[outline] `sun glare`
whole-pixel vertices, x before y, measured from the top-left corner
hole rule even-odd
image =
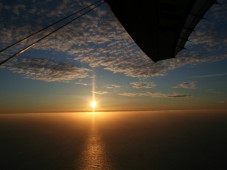
[[[94,109],[95,109],[97,104],[96,105],[96,101],[91,101],[90,106]]]

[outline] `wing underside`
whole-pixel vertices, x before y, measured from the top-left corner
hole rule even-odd
[[[183,49],[191,33],[195,28],[198,23],[203,17],[206,12],[215,2],[215,0],[160,0],[152,1],[142,0],[138,1],[126,0],[105,0],[110,6],[113,12],[125,29],[136,43],[148,57],[150,57],[154,62],[175,57],[179,51]]]

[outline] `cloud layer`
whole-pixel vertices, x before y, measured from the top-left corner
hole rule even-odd
[[[43,59],[37,58],[39,59],[31,58],[24,58],[19,60],[18,60],[14,63],[13,64],[8,66],[8,69],[14,72],[23,74],[26,78],[29,78],[37,80],[41,80],[50,82],[57,81],[63,81],[72,80],[78,78],[85,78],[89,76],[90,70],[86,68],[79,66],[72,65],[71,63],[63,62],[58,62],[54,60]]]
[[[176,92],[171,93],[155,92],[150,92],[138,93],[126,92],[124,93],[119,93],[119,95],[129,97],[141,97],[146,96],[144,97],[160,98],[177,98],[190,97],[193,95],[181,93],[174,93]]]
[[[221,16],[226,8],[226,3],[221,6],[215,6],[210,12],[207,20],[200,22],[194,33],[190,37],[190,41],[186,45],[187,49],[180,52],[176,58],[165,60],[155,63],[143,53],[126,32],[112,13],[108,5],[104,4],[93,11],[60,30],[32,48],[44,51],[51,50],[66,53],[71,57],[71,63],[68,70],[64,61],[50,60],[45,61],[45,66],[38,60],[44,60],[38,57],[28,56],[32,62],[27,58],[17,57],[22,58],[8,68],[12,71],[23,74],[27,77],[40,80],[51,81],[57,81],[68,80],[87,77],[88,73],[89,67],[98,67],[115,73],[119,73],[133,77],[145,77],[164,76],[171,70],[181,67],[188,64],[197,64],[207,62],[213,62],[227,59],[226,53],[227,37],[225,29],[217,26],[226,21],[226,17]],[[53,22],[62,17],[67,15],[92,3],[92,0],[58,0],[60,1],[49,0],[44,2],[32,0],[34,5],[25,1],[10,3],[5,2],[0,2],[0,14],[4,16],[0,26],[0,30],[1,38],[0,47],[3,47],[28,34]],[[137,83],[132,86],[138,88],[143,86],[143,88],[151,88],[152,85],[143,85]],[[79,63],[84,63],[90,66],[86,68],[78,67]],[[32,41],[26,41],[12,51],[27,44]],[[8,50],[4,55],[7,56],[13,52]],[[36,39],[44,34],[42,33],[33,38]]]

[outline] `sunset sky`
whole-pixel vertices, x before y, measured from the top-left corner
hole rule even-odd
[[[219,111],[227,110],[227,0],[218,0],[220,4],[216,4],[209,10],[190,36],[185,49],[178,54],[176,58],[161,61],[154,63],[139,49],[116,19],[107,4],[103,4],[88,14],[76,20],[37,44],[33,47],[0,67],[0,113],[39,112],[91,111],[90,102],[94,91],[97,104],[97,111],[117,110],[211,110]],[[2,0],[0,4],[0,49],[5,47],[33,32],[38,30],[94,2],[90,0],[47,0],[43,1],[29,0],[16,0],[12,1]],[[0,62],[44,34],[50,32],[51,28],[24,42],[0,54]]]

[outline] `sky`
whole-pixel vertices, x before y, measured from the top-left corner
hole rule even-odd
[[[45,112],[61,112],[90,111],[90,102],[94,93],[98,111],[147,110],[199,110],[222,111],[227,110],[227,13],[227,0],[218,0],[219,4],[212,6],[190,36],[185,48],[174,58],[160,61],[155,63],[142,52],[140,48],[136,45],[118,21],[105,2],[91,12],[79,18],[56,32],[0,67],[0,113]],[[0,0],[0,49],[1,49],[42,28],[70,14],[91,4],[93,0],[47,0],[43,1],[31,0],[15,0],[11,1]],[[44,31],[4,52],[0,53],[0,62],[16,52],[59,26],[60,24]]]

